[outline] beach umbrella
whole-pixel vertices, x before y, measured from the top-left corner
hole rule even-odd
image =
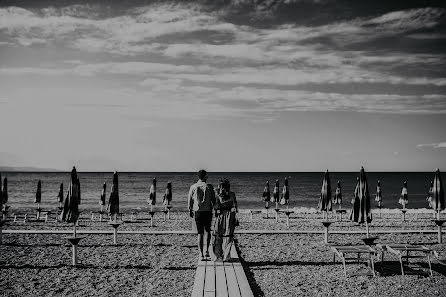
[[[380,180],[378,180],[377,183],[375,199],[376,202],[378,202],[378,207],[381,208],[382,197],[382,193],[381,189]]]
[[[0,175],[0,212],[3,208],[3,204],[2,191],[2,185],[1,172]],[[1,221],[0,223],[1,225]]]
[[[269,203],[271,200],[271,194],[270,190],[269,181],[267,181],[262,195],[263,199],[265,203],[266,214],[266,218],[268,218],[268,215]]]
[[[400,197],[398,203],[402,205],[403,207],[403,209],[405,209],[407,204],[408,204],[408,194],[407,185],[407,181],[404,181]]]
[[[433,182],[432,197],[432,205],[433,209],[437,212],[437,220],[439,220],[440,212],[445,209],[444,195],[444,191],[441,178],[440,171],[441,170],[437,169],[435,175]]]
[[[273,197],[275,204],[275,217],[277,223],[278,221],[279,206],[280,198],[280,193],[279,184],[279,180],[276,179],[275,186],[273,190]]]
[[[104,182],[103,185],[99,203],[101,207],[101,213],[103,210],[103,206],[105,206],[106,198],[106,182]]]
[[[0,211],[3,210],[3,206],[2,191],[2,187],[1,172],[0,175]],[[0,216],[0,244],[2,244],[2,224],[3,224],[2,220],[2,216]]]
[[[442,244],[442,226],[445,221],[444,220],[440,220],[440,213],[444,208],[445,210],[444,195],[444,191],[441,178],[440,172],[438,168],[437,168],[433,182],[432,191],[432,205],[433,209],[437,212],[437,220],[435,220],[436,225],[437,223],[438,229],[438,242]]]
[[[429,207],[434,208],[433,205],[433,184],[434,182],[433,179],[430,183],[427,199],[426,197],[427,202],[428,200]],[[434,215],[435,217],[435,213],[434,211]]]
[[[119,198],[118,179],[118,173],[115,171],[113,175],[113,184],[112,184],[110,196],[108,205],[108,209],[110,216],[114,216],[114,221],[118,220],[117,219],[117,216],[119,212]]]
[[[359,182],[357,186],[357,192],[355,189],[355,195],[357,195],[355,201],[354,206],[352,212],[351,220],[360,224],[364,223],[366,224],[367,238],[369,238],[369,231],[368,224],[372,221],[372,217],[370,201],[370,197],[366,175],[363,167],[361,167],[359,179]]]
[[[78,192],[79,206],[81,203],[81,193],[80,180],[78,176],[77,181],[78,188]]]
[[[7,177],[4,177],[3,181],[3,185],[2,186],[0,182],[0,187],[1,189],[0,194],[2,202],[5,206],[5,209],[8,201],[8,190],[7,186],[8,182]],[[1,176],[0,179],[1,181]]]
[[[57,198],[59,204],[59,208],[62,208],[63,198],[63,183],[61,183],[60,186],[59,192]]]
[[[164,212],[164,220],[166,217],[166,213],[168,217],[169,220],[170,218],[170,212],[172,197],[172,185],[170,181],[167,184],[164,196],[163,197],[163,204],[165,207]]]
[[[352,207],[352,209],[350,213],[350,220],[353,221],[357,221],[357,217],[354,217],[359,215],[359,196],[358,198],[359,192],[359,177],[357,177],[356,184],[354,192],[354,196],[351,201]]]
[[[269,181],[267,181],[262,195],[264,202],[269,203],[267,202],[271,201],[271,195],[270,190]]]
[[[339,208],[341,208],[342,200],[342,191],[340,181],[337,181],[337,187],[335,191],[335,194],[333,200],[333,204],[338,205],[339,205]]]
[[[73,223],[74,229],[74,237],[76,237],[76,224],[79,217],[79,208],[78,210],[79,202],[79,186],[76,168],[74,167],[72,168],[70,182],[65,200],[63,209],[62,214],[62,221],[69,223]]]
[[[163,197],[163,205],[168,206],[170,205],[172,198],[172,186],[171,182],[168,182],[166,188],[165,193]]]
[[[39,179],[37,186],[37,188],[35,198],[35,203],[39,204],[38,205],[38,207],[36,208],[40,209],[41,197],[41,182]]]
[[[286,177],[285,179],[283,188],[282,193],[280,204],[283,205],[287,205],[287,209],[288,208],[289,200],[289,187],[288,178]]]
[[[0,210],[1,212],[3,209],[4,213],[3,211],[2,216],[3,218],[3,215],[5,220],[7,216],[8,206],[6,205],[8,201],[8,195],[7,182],[7,178],[6,176],[3,180],[3,185],[1,185],[1,176],[0,179],[0,201],[1,199],[0,206]],[[4,205],[4,210],[3,207],[3,203]]]
[[[319,203],[318,206],[319,211],[325,211],[327,219],[328,217],[328,211],[332,210],[331,186],[328,169],[324,174]]]
[[[381,216],[381,211],[382,205],[381,207],[382,199],[382,194],[380,180],[378,180],[377,183],[375,199],[375,201],[379,202],[378,203],[378,207],[380,210],[380,218]]]
[[[73,227],[74,231],[73,237],[68,237],[67,239],[72,245],[72,260],[73,266],[77,266],[77,248],[78,242],[83,238],[77,236],[76,231],[76,225],[79,218],[79,211],[80,187],[79,178],[78,178],[76,169],[73,165],[73,168],[71,172],[70,181],[62,212],[62,221],[69,223],[73,223]]]
[[[276,179],[275,186],[273,190],[273,199],[276,204],[276,209],[278,209],[278,205],[280,197],[279,181],[280,180]]]
[[[153,178],[152,183],[149,190],[149,197],[147,202],[150,206],[151,212],[153,211],[153,207],[156,203],[156,178]]]

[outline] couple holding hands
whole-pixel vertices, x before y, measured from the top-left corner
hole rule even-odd
[[[211,230],[213,211],[215,215],[214,225],[212,234],[213,238],[213,252],[214,256],[212,260],[217,261],[226,261],[230,259],[230,252],[233,240],[234,230],[238,222],[236,217],[237,209],[237,203],[235,194],[230,189],[230,182],[226,179],[222,179],[216,191],[212,185],[207,183],[208,176],[206,170],[199,170],[198,175],[199,181],[190,187],[188,198],[188,204],[190,215],[195,220],[198,236],[198,244],[201,260],[205,260],[210,257],[209,248],[211,241]],[[206,233],[206,249],[204,254],[204,233]]]

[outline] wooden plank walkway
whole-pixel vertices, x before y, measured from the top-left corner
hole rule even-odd
[[[253,293],[251,289],[234,245],[231,248],[231,262],[224,262],[204,261],[198,260],[197,270],[196,271],[194,284],[191,297],[254,297]]]

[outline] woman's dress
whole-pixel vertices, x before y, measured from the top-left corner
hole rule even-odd
[[[230,251],[232,246],[235,226],[236,226],[236,212],[235,210],[237,206],[236,198],[234,193],[230,191],[229,197],[226,199],[218,195],[215,207],[216,210],[221,212],[217,214],[214,222],[213,235],[214,239],[213,250],[215,256],[215,260],[221,260],[226,261],[230,259]]]

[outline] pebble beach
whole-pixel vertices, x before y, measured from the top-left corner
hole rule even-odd
[[[118,231],[186,231],[185,234],[118,234],[118,245],[113,245],[112,228],[107,222],[91,221],[89,213],[84,212],[77,228],[79,235],[86,237],[80,242],[78,250],[79,267],[71,267],[71,247],[65,238],[68,234],[3,234],[3,243],[0,247],[0,278],[1,296],[191,296],[198,254],[195,235],[187,233],[191,230],[191,220],[186,213],[173,211],[170,220],[164,220],[162,212],[156,212],[152,228],[148,214],[141,212],[133,223],[126,215]],[[286,225],[285,215],[281,212],[277,223],[272,212],[267,220],[264,214],[255,213],[252,217],[246,210],[239,213],[240,224],[236,238],[237,246],[245,272],[255,296],[416,296],[442,296],[446,290],[446,268],[433,259],[432,265],[433,277],[429,276],[428,263],[423,259],[413,259],[405,277],[401,276],[399,263],[396,256],[386,254],[385,262],[376,261],[376,277],[362,275],[370,271],[365,264],[347,264],[347,272],[352,275],[345,279],[340,259],[333,265],[333,254],[323,240],[322,213],[293,213],[290,218],[290,227]],[[416,233],[374,234],[373,231],[398,230],[436,230],[431,213],[409,213],[404,223],[399,213],[374,214],[374,219],[370,226],[370,234],[378,236],[377,243],[401,243],[422,244],[437,251],[444,258],[446,254],[446,245],[437,243],[437,233],[425,234]],[[73,225],[51,221],[45,222],[32,219],[27,222],[7,222],[2,230],[50,230],[72,232]],[[329,231],[342,231],[365,232],[364,227],[347,221],[345,216],[341,222],[334,214],[330,214],[328,219],[333,222]],[[361,244],[364,234],[329,234],[329,245]],[[270,230],[319,232],[315,234],[244,234],[245,230]],[[111,234],[83,234],[82,231],[102,230]]]

